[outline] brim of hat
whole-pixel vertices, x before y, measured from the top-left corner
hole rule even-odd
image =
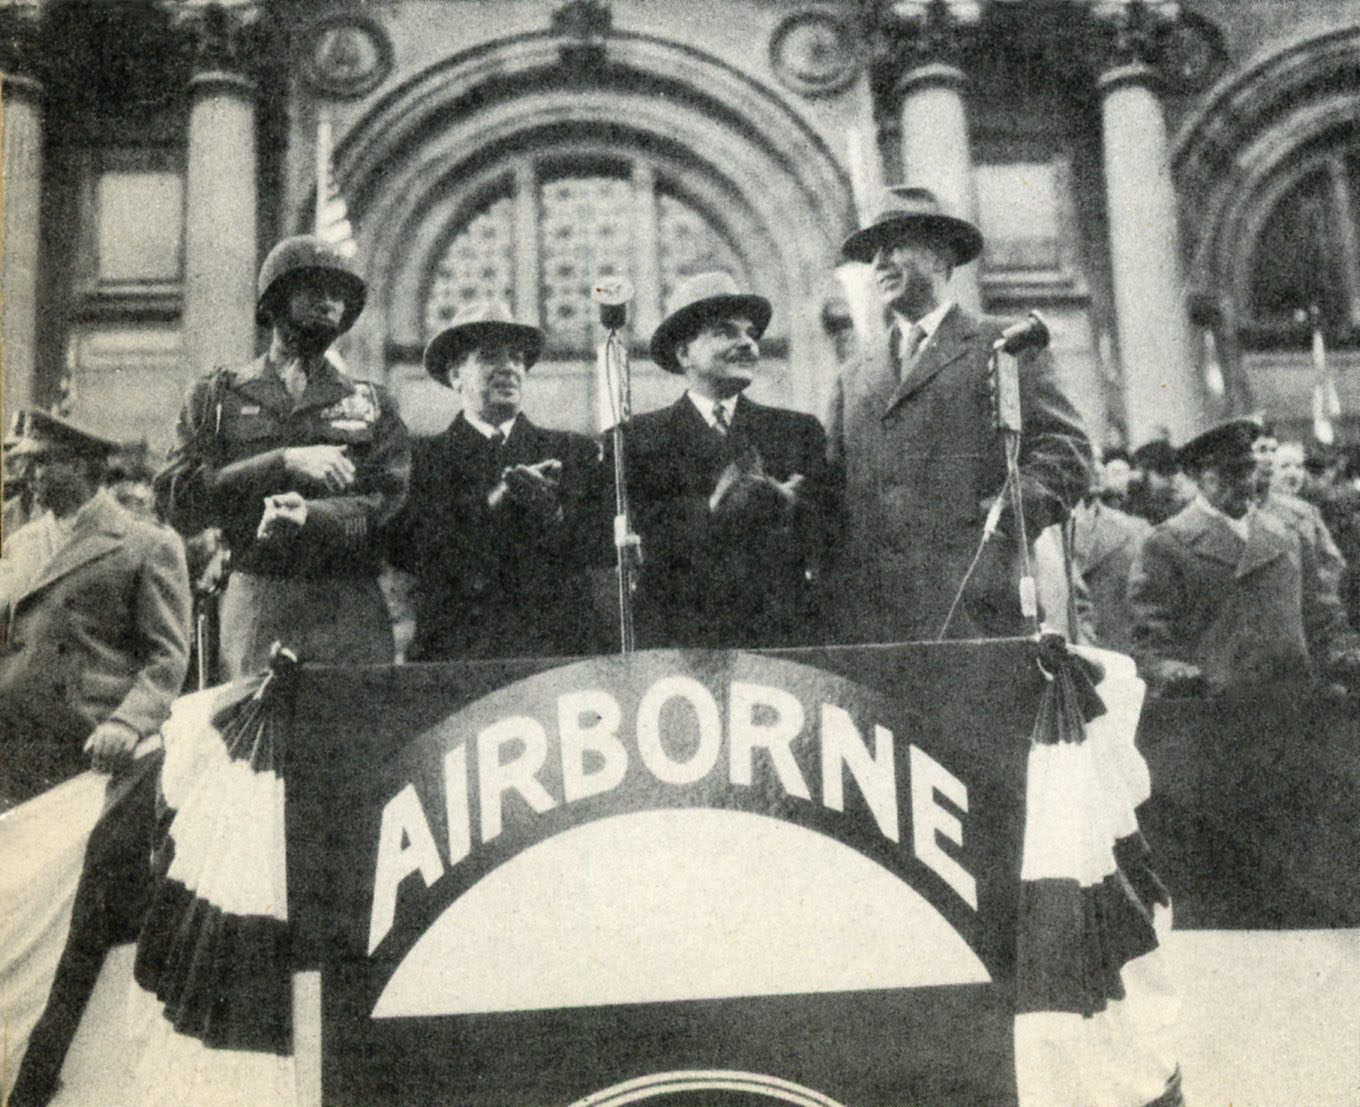
[[[955,265],[963,265],[975,260],[983,250],[983,238],[980,231],[969,222],[952,216],[933,214],[904,214],[886,218],[850,234],[841,247],[842,260],[866,263],[872,262],[875,252],[883,245],[898,240],[904,232],[920,232],[939,237],[949,245],[953,252]]]
[[[750,318],[756,329],[755,337],[760,338],[768,327],[772,314],[772,305],[766,298],[753,294],[723,294],[698,300],[684,306],[664,319],[651,338],[650,349],[653,361],[668,372],[679,374],[683,372],[674,357],[674,349],[684,336],[702,320],[716,316],[737,316]]]
[[[366,299],[367,287],[363,279],[348,271],[326,267],[307,267],[288,272],[274,282],[257,303],[256,322],[258,326],[268,326],[272,324],[275,314],[275,304],[296,282],[309,276],[322,276],[339,286],[346,306],[338,327],[339,334],[347,333],[362,312]]]
[[[7,450],[5,456],[9,459],[40,456],[55,451],[70,455],[93,457],[109,457],[119,452],[123,447],[118,443],[105,440],[98,440],[81,443],[58,438],[24,437]]]
[[[469,351],[484,341],[515,343],[524,349],[526,369],[532,368],[541,353],[543,340],[541,330],[527,324],[501,321],[479,321],[451,326],[431,339],[424,352],[423,365],[429,375],[446,386],[451,387],[452,369]]]

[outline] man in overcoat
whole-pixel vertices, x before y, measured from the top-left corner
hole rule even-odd
[[[968,222],[942,213],[933,194],[920,188],[897,188],[870,225],[852,234],[842,246],[843,259],[871,264],[889,323],[886,342],[871,343],[840,372],[827,422],[831,453],[844,483],[844,520],[827,611],[842,641],[880,642],[932,639],[942,633],[955,596],[978,557],[945,635],[956,638],[1007,636],[1028,633],[1018,594],[1021,528],[1008,507],[1002,515],[998,533],[979,550],[989,509],[1003,490],[1007,471],[1003,440],[994,426],[990,356],[1006,322],[976,317],[953,302],[947,290],[954,267],[972,262],[982,251],[982,235]],[[1047,350],[1031,348],[1017,355],[1023,425],[1018,463],[1025,538],[1031,544],[1044,528],[1063,521],[1088,488],[1092,452],[1079,417],[1058,384]]]
[[[366,286],[347,260],[312,236],[295,236],[277,244],[261,265],[256,321],[272,328],[269,350],[249,365],[216,370],[195,383],[177,421],[175,446],[156,480],[158,509],[187,539],[210,527],[220,528],[231,555],[231,572],[220,607],[220,669],[228,679],[265,668],[276,639],[309,662],[391,664],[395,652],[390,618],[378,582],[381,559],[380,530],[397,512],[408,487],[410,456],[409,439],[392,397],[383,386],[349,376],[326,353],[334,341],[352,326],[365,304]]]
[[[1181,465],[1199,487],[1198,497],[1179,513],[1155,528],[1145,541],[1131,572],[1128,595],[1134,612],[1134,652],[1144,676],[1154,688],[1173,694],[1197,691],[1260,694],[1291,685],[1305,692],[1315,678],[1330,676],[1352,681],[1360,670],[1360,650],[1312,552],[1285,522],[1256,505],[1257,463],[1251,452],[1260,424],[1249,418],[1216,426],[1193,439],[1180,450]]]
[[[101,484],[102,469],[117,444],[61,419],[38,412],[30,414],[28,436],[17,448],[30,458],[36,496],[51,516],[49,524],[31,523],[7,537],[5,557],[0,564],[0,810],[27,799],[90,766],[107,772],[125,766],[139,742],[159,728],[179,692],[187,670],[190,597],[182,540],[169,528],[127,512]]]
[[[407,661],[575,655],[592,652],[596,645],[589,569],[608,555],[605,521],[594,509],[599,454],[595,443],[585,436],[536,426],[522,411],[525,381],[542,348],[541,330],[515,320],[506,304],[469,303],[426,348],[424,367],[437,382],[458,392],[463,408],[443,433],[416,443],[410,497],[386,538],[391,564],[415,577],[416,626]]]
[[[766,298],[740,290],[729,273],[697,273],[677,286],[669,313],[652,336],[650,350],[656,365],[685,379],[687,389],[671,406],[634,417],[626,430],[628,493],[641,543],[642,562],[637,611],[638,641],[645,646],[720,648],[805,645],[816,637],[815,586],[828,536],[828,485],[824,430],[814,416],[758,403],[744,394],[759,370],[760,342],[773,310]]]

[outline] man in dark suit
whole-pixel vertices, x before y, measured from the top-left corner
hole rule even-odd
[[[844,259],[872,264],[879,292],[891,322],[886,342],[870,343],[839,374],[828,423],[831,450],[845,487],[844,525],[832,582],[829,611],[843,641],[890,641],[934,638],[941,633],[960,585],[969,580],[946,631],[950,637],[996,637],[1028,633],[1018,596],[1022,528],[1007,506],[996,534],[979,550],[987,515],[1006,484],[1005,445],[994,424],[989,357],[1005,325],[1001,320],[976,318],[949,300],[948,285],[954,267],[975,259],[982,250],[982,235],[969,223],[942,213],[931,192],[900,187],[870,225],[850,236],[843,246]],[[1063,521],[1088,488],[1092,452],[1076,411],[1056,383],[1053,361],[1043,349],[1030,349],[1017,356],[1023,429],[1018,460],[1025,539],[1031,544],[1047,526]]]
[[[657,365],[686,379],[687,390],[672,406],[635,417],[626,430],[628,493],[641,543],[642,567],[636,619],[640,645],[721,648],[797,645],[814,640],[813,587],[827,535],[825,433],[814,416],[759,404],[742,395],[759,368],[759,341],[772,315],[766,298],[741,292],[725,272],[690,277],[677,288],[672,309],[651,338],[651,353]]]
[[[537,328],[514,321],[507,306],[477,302],[465,308],[427,347],[423,365],[438,382],[459,392],[463,408],[444,433],[415,445],[410,496],[387,536],[388,557],[396,567],[416,577],[416,628],[406,659],[425,661],[472,658],[573,655],[591,652],[596,644],[588,569],[607,554],[607,539],[592,506],[599,459],[596,445],[584,436],[537,427],[521,411],[526,376],[541,352],[542,334]]]
[[[1290,686],[1306,694],[1314,678],[1329,676],[1352,682],[1360,672],[1360,648],[1313,552],[1287,524],[1256,504],[1257,463],[1251,451],[1261,425],[1253,419],[1238,419],[1203,432],[1180,449],[1181,464],[1200,489],[1197,498],[1177,515],[1157,526],[1144,542],[1130,575],[1129,598],[1134,614],[1134,652],[1143,675],[1155,689],[1174,694],[1196,691],[1257,695]]]
[[[35,495],[48,513],[9,536],[0,573],[0,810],[29,798],[90,766],[108,772],[126,765],[139,741],[158,730],[180,689],[187,670],[190,596],[182,542],[171,529],[127,513],[101,485],[102,470],[116,444],[56,417],[33,412],[26,440],[15,448],[31,457]]]

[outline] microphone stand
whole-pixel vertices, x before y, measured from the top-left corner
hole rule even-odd
[[[620,653],[627,656],[636,649],[632,606],[640,541],[632,528],[628,498],[624,427],[631,417],[631,379],[626,341],[620,334],[625,309],[620,308],[616,315],[602,312],[608,332],[599,354],[604,371],[603,376],[611,395],[611,404],[615,418],[611,434],[615,499],[614,535],[618,582]]]
[[[996,536],[1005,507],[1011,506],[1023,568],[1019,588],[1019,598],[1022,616],[1028,619],[1037,638],[1039,631],[1037,586],[1030,557],[1024,517],[1019,459],[1023,428],[1017,355],[1022,348],[1047,347],[1049,335],[1045,320],[1036,312],[1031,312],[1025,322],[1007,330],[993,345],[987,362],[993,412],[993,426],[1002,442],[1006,466],[1006,479],[986,517],[980,543],[960,583],[935,640],[943,641],[967,587],[988,542]]]

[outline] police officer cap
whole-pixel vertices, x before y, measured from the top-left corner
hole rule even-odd
[[[24,431],[23,436],[9,453],[9,457],[36,456],[57,450],[93,458],[107,458],[122,448],[122,444],[63,418],[38,410],[25,411],[23,421]]]
[[[1194,474],[1209,468],[1236,463],[1247,464],[1253,461],[1252,446],[1263,430],[1261,421],[1253,416],[1234,419],[1214,426],[1194,437],[1180,448],[1178,455],[1181,466],[1186,472]]]
[[[1131,456],[1131,463],[1142,471],[1164,476],[1171,476],[1180,471],[1181,466],[1178,457],[1178,452],[1166,439],[1158,438],[1139,446]]]
[[[278,309],[278,301],[292,286],[309,279],[329,283],[338,290],[346,306],[339,327],[341,333],[348,331],[362,310],[366,299],[366,286],[349,261],[336,250],[313,235],[299,235],[282,240],[267,255],[259,273],[256,322],[263,327],[271,323]]]

